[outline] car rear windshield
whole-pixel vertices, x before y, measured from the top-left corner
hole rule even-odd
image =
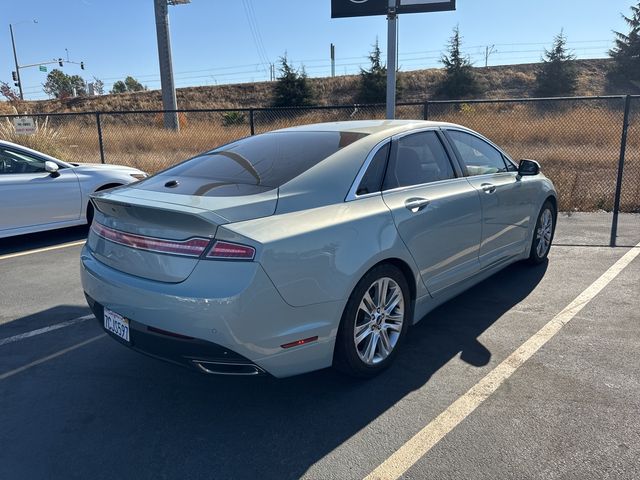
[[[367,135],[363,133],[345,132],[274,132],[246,138],[226,145],[200,155],[166,170],[135,185],[142,189],[203,196],[234,195],[257,193],[279,187],[345,147]]]

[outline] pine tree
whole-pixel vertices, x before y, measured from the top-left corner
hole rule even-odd
[[[280,75],[277,80],[275,88],[273,105],[277,107],[289,107],[306,106],[311,104],[313,99],[313,93],[306,74],[304,67],[298,70],[291,66],[286,56],[280,58]]]
[[[448,54],[443,54],[441,58],[441,62],[445,67],[445,76],[438,87],[438,96],[445,97],[451,99],[459,99],[478,94],[481,90],[480,85],[477,79],[471,62],[468,56],[463,55],[461,50],[462,40],[458,25],[453,29],[453,35],[450,40],[448,46]]]
[[[617,80],[640,80],[640,2],[635,6],[631,6],[632,15],[628,17],[623,14],[622,17],[630,28],[629,34],[614,31],[615,37],[615,46],[611,49],[609,53],[614,62],[610,75]]]
[[[536,94],[543,97],[552,96],[570,95],[576,92],[577,86],[578,69],[574,62],[575,56],[569,52],[566,46],[567,39],[562,30],[554,39],[553,45],[550,50],[546,50],[542,60],[543,64],[536,74]]]
[[[358,98],[361,103],[379,103],[384,102],[386,98],[387,70],[386,66],[382,63],[381,56],[381,51],[377,37],[373,49],[368,56],[371,66],[367,69],[360,68],[360,81]]]

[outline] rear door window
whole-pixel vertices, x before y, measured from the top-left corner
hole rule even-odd
[[[371,161],[367,170],[361,181],[356,193],[358,195],[364,195],[377,192],[381,190],[390,149],[390,142],[387,143],[378,150]]]
[[[430,183],[455,178],[455,174],[449,158],[444,147],[435,131],[427,131],[404,136],[394,142],[384,183],[384,189],[388,190],[400,187],[405,187]]]

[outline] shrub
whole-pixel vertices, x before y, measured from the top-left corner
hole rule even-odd
[[[245,123],[246,117],[244,113],[237,111],[230,112],[225,112],[222,117],[223,126],[228,126],[241,125]]]

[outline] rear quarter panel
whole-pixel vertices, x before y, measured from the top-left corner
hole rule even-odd
[[[301,306],[346,299],[362,276],[377,263],[390,258],[398,259],[406,263],[413,273],[417,296],[422,296],[428,293],[420,278],[416,265],[398,234],[391,214],[379,195],[348,202],[223,226],[218,231],[217,238],[242,242],[248,238],[260,244],[259,261],[285,301],[292,306]]]

